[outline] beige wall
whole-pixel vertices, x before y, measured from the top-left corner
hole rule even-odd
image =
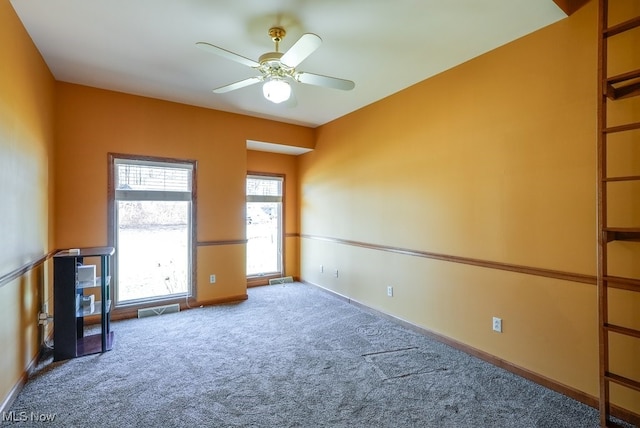
[[[289,155],[249,150],[247,153],[247,169],[251,172],[255,172],[284,175],[285,186],[284,191],[284,232],[285,236],[284,249],[284,276],[300,277],[299,266],[299,215],[298,192],[298,157]]]
[[[53,106],[54,84],[53,78],[7,0],[1,0],[0,5],[0,39],[3,43],[0,53],[0,234],[2,241],[0,248],[0,278],[21,270],[40,259],[53,248],[53,174]],[[2,346],[0,353],[0,407],[39,352],[39,331],[37,316],[41,303],[51,297],[47,265],[40,265],[0,287],[0,342]]]
[[[245,239],[245,181],[247,170],[246,140],[251,139],[304,147],[313,145],[313,129],[125,94],[58,82],[56,101],[58,113],[56,125],[56,243],[59,248],[107,245],[107,156],[108,152],[197,160],[197,262],[196,295],[200,303],[240,297],[246,295],[245,244],[216,245],[224,241],[241,241]],[[210,285],[208,279],[210,274],[217,274],[216,285]]]
[[[594,285],[384,251],[351,244],[352,240],[370,247],[381,246],[593,276],[596,272],[596,87],[597,42],[595,1],[571,17],[500,48],[317,129],[316,150],[300,157],[301,278],[473,347],[593,396],[598,396],[597,295]],[[628,346],[623,371],[640,379],[640,349]],[[615,401],[638,412],[640,401],[627,394]],[[501,335],[490,330],[493,316],[502,317],[504,331]],[[386,297],[386,286],[394,286],[394,297]],[[638,314],[638,301],[630,304]]]

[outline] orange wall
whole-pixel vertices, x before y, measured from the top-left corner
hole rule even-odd
[[[0,95],[0,234],[2,241],[0,248],[0,278],[36,261],[52,250],[53,238],[53,109],[54,81],[48,69],[7,0],[1,0],[0,6]],[[42,265],[0,286],[0,343],[4,344],[0,352],[0,408],[39,351],[39,331],[37,316],[41,304],[51,296],[51,288],[48,279],[48,267]]]
[[[57,248],[107,244],[107,152],[114,152],[198,160],[198,241],[202,243],[245,239],[244,182],[247,170],[287,174],[287,275],[296,275],[388,313],[444,335],[589,394],[597,395],[596,294],[592,285],[385,252],[296,236],[320,236],[591,275],[595,274],[595,1],[569,18],[329,124],[317,130],[64,83],[55,82],[7,0],[0,0],[0,106],[0,194],[3,205],[0,224],[0,277]],[[51,295],[49,262],[0,287],[0,343],[16,344],[0,350],[0,406],[38,352],[38,328],[35,322],[39,304]],[[203,302],[242,296],[246,291],[244,245],[200,245],[197,251],[197,298]],[[245,150],[247,138],[309,148],[317,150],[297,158]],[[620,292],[611,299],[624,321],[639,329],[640,302]],[[617,271],[638,274],[638,247],[624,244],[611,249],[618,257]],[[611,158],[614,166],[626,171],[639,157],[636,137],[620,143],[621,151]],[[627,350],[627,359],[613,361],[627,375],[638,378],[640,350],[622,342],[613,344]],[[614,392],[614,401],[639,413],[639,399]],[[490,332],[491,316],[503,317],[504,334]],[[639,115],[638,103],[621,108],[620,116]],[[633,223],[640,209],[627,218],[614,208],[612,216]],[[636,202],[634,190],[621,190],[622,195]],[[394,285],[394,298],[386,298],[386,285]],[[208,274],[217,273],[217,285],[208,285]],[[338,279],[329,273],[339,268]]]
[[[251,172],[256,172],[277,174],[281,174],[285,176],[284,203],[284,231],[285,235],[284,250],[284,260],[285,276],[299,277],[299,228],[298,181],[298,157],[296,156],[249,150],[247,153],[247,170]]]
[[[205,302],[244,296],[246,291],[245,246],[240,244],[224,245],[206,245],[212,242],[245,239],[245,181],[247,170],[246,139],[252,139],[306,147],[313,145],[313,129],[157,100],[59,82],[57,86],[56,168],[56,243],[59,248],[107,245],[107,156],[108,152],[197,160],[197,239],[199,243],[196,256],[197,263],[196,292],[198,301]],[[209,274],[217,274],[215,286],[208,283]]]
[[[301,251],[301,278],[594,396],[598,395],[597,295],[593,285],[443,261],[349,245],[343,240],[595,276],[596,270],[596,103],[597,55],[596,2],[592,2],[572,16],[317,129],[316,149],[300,158]],[[640,379],[640,349],[629,347],[624,370]],[[615,400],[639,413],[640,401],[628,395]],[[504,331],[501,335],[490,330],[493,316],[502,317]],[[395,287],[393,298],[385,296],[388,285]],[[338,242],[315,239],[319,237],[342,240]]]

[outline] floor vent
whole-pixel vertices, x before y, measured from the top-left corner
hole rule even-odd
[[[180,311],[180,307],[177,303],[175,304],[165,305],[161,306],[151,307],[138,310],[138,318],[142,318],[146,317],[166,314],[171,313],[175,313]]]
[[[269,285],[280,284],[288,283],[292,283],[294,282],[292,277],[290,276],[285,277],[272,279],[269,280]]]

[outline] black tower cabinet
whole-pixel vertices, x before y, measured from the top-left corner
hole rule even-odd
[[[95,247],[91,248],[82,248],[76,251],[72,250],[60,251],[54,255],[54,360],[57,361],[96,353],[105,352],[111,349],[113,342],[113,334],[110,330],[111,295],[110,284],[110,271],[111,257],[115,252],[114,247]],[[94,280],[87,280],[78,276],[79,267],[84,265],[86,259],[92,262],[99,262],[95,265],[101,276],[96,276]],[[85,317],[100,317],[100,332],[92,334],[85,334]],[[92,304],[85,304],[83,300],[91,295],[95,296]],[[99,301],[96,296],[99,292]]]

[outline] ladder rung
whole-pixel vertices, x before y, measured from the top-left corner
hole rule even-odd
[[[603,279],[608,287],[628,290],[629,291],[633,291],[640,292],[640,280],[631,278],[618,277],[614,276],[604,276]]]
[[[611,85],[638,78],[640,78],[640,69],[636,70],[634,70],[629,72],[614,76],[607,78],[607,83],[611,84]]]
[[[640,122],[635,122],[637,123],[632,123],[628,124],[605,128],[603,131],[606,133],[611,133],[622,132],[631,130],[640,129]]]
[[[608,380],[614,382],[618,384],[635,390],[640,391],[640,382],[634,380],[629,378],[614,374],[607,371],[604,377]]]
[[[640,78],[640,69],[607,78],[606,82],[607,82],[605,89],[607,97],[614,99],[620,99],[640,95],[640,81],[636,81]],[[621,85],[615,86],[614,85],[622,83]]]
[[[610,37],[624,32],[640,26],[640,17],[635,17],[616,25],[606,28],[603,32],[604,37]]]
[[[640,330],[639,330],[606,323],[604,326],[608,331],[613,332],[620,334],[626,335],[627,336],[631,336],[636,338],[640,338]]]
[[[606,94],[610,99],[615,100],[632,97],[640,95],[640,82],[635,82],[615,87],[611,85],[607,85],[607,90]]]
[[[620,228],[608,227],[603,229],[606,235],[606,242],[617,241],[640,241],[640,228]]]
[[[604,181],[610,182],[619,181],[636,181],[640,180],[640,176],[619,176],[617,177],[609,177],[604,179]]]

